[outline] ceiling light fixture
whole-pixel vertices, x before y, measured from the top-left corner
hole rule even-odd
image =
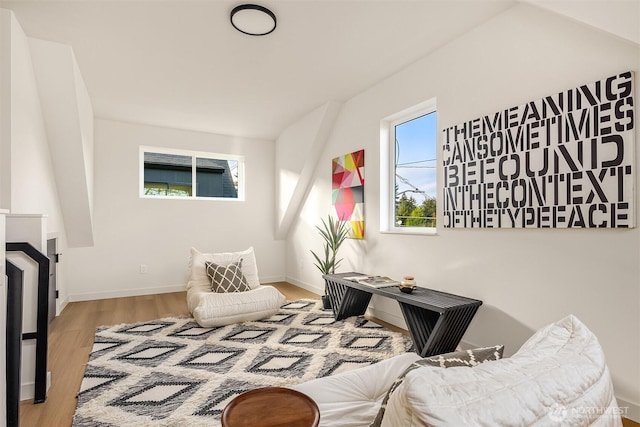
[[[269,34],[275,30],[277,22],[275,14],[270,10],[262,6],[251,4],[243,4],[236,7],[231,11],[230,18],[231,24],[239,31],[245,34],[255,36],[261,36]]]

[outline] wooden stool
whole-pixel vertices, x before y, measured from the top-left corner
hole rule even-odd
[[[264,387],[245,392],[237,396],[227,404],[222,413],[222,427],[293,427],[317,427],[320,419],[319,409],[314,401],[306,395],[295,390],[279,387]]]

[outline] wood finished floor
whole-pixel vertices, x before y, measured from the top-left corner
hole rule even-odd
[[[70,303],[58,317],[50,324],[48,369],[52,376],[52,383],[45,402],[36,406],[30,401],[23,401],[20,406],[20,427],[70,427],[76,404],[75,395],[79,389],[93,343],[95,330],[98,326],[147,321],[163,317],[188,315],[185,292],[173,293]],[[289,300],[304,298],[319,298],[318,295],[284,282],[273,283]],[[624,427],[640,427],[640,424],[624,419]],[[402,330],[382,322],[386,326],[398,331]]]

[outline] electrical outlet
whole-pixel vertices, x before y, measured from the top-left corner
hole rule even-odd
[[[148,266],[145,264],[140,264],[140,273],[142,274],[146,274],[148,271]]]

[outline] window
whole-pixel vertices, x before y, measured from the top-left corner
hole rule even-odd
[[[145,147],[141,147],[140,153],[141,163],[140,169],[141,173],[140,197],[179,198],[214,198],[238,200],[244,200],[243,165],[243,156],[238,156],[210,153],[204,153]]]
[[[435,233],[436,227],[437,123],[437,115],[434,99],[426,102],[385,119],[381,124],[381,165],[382,169],[381,180],[381,230],[389,232],[429,234]]]

